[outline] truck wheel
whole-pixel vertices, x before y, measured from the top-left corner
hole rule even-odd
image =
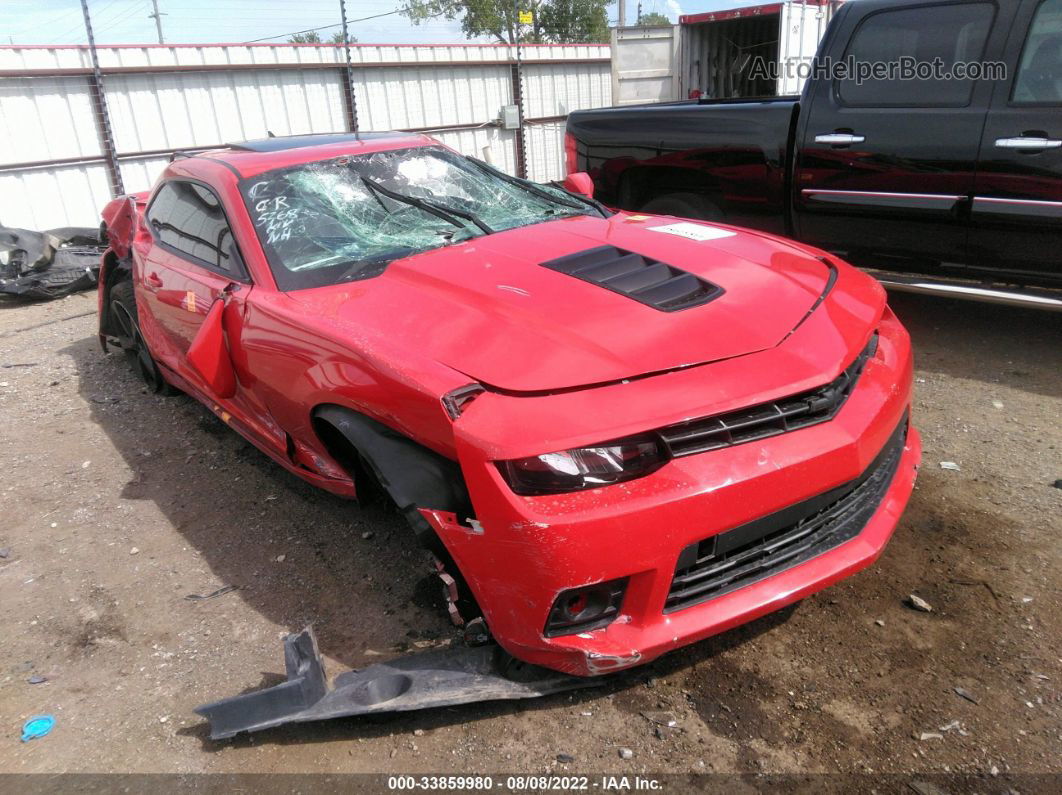
[[[179,392],[165,381],[157,364],[152,357],[140,331],[133,282],[127,279],[114,285],[109,292],[110,312],[120,333],[122,346],[128,356],[133,359],[134,367],[147,385],[151,392],[164,395],[175,395]]]
[[[641,211],[652,214],[669,215],[702,220],[717,221],[723,221],[725,217],[718,205],[701,195],[687,192],[682,192],[659,196],[651,200],[642,207]]]

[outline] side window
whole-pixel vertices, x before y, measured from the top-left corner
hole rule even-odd
[[[974,80],[954,77],[955,65],[980,61],[996,8],[991,2],[918,7],[877,13],[868,17],[859,25],[845,54],[845,60],[852,63],[857,73],[836,82],[839,97],[845,105],[859,107],[962,107],[969,103]],[[884,64],[892,73],[885,76],[860,76],[858,70],[871,68],[860,64]],[[902,67],[905,63],[911,65],[936,64],[933,72],[918,77],[916,73],[904,75]]]
[[[1011,99],[1013,104],[1062,104],[1062,0],[1045,0],[1038,7],[1032,22],[1024,45]]]
[[[196,183],[170,180],[160,188],[147,213],[148,220],[159,240],[167,246],[221,272],[240,277],[244,275],[230,253],[232,236],[218,197],[210,190]]]

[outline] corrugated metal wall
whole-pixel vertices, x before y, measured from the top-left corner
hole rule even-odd
[[[175,150],[213,147],[232,141],[275,135],[344,131],[348,126],[341,47],[275,45],[111,46],[98,50],[119,171],[126,191],[147,190]],[[97,109],[92,99],[89,51],[76,47],[0,47],[0,224],[40,229],[66,225],[96,225],[100,208],[110,197],[110,180],[98,130]],[[361,130],[421,129],[462,152],[484,158],[513,174],[518,170],[517,132],[490,125],[502,106],[515,101],[510,48],[501,45],[395,46],[359,45],[352,47],[355,101]],[[524,140],[527,176],[542,181],[563,176],[563,116],[575,109],[611,105],[609,48],[597,45],[523,47]]]

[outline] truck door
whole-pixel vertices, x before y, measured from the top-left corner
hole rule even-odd
[[[997,82],[983,135],[972,209],[971,249],[976,267],[1062,280],[1062,254],[1058,248],[1062,235],[1062,0],[1028,0],[1021,7],[1007,43],[1006,78]]]
[[[989,82],[954,77],[955,63],[979,62],[1003,45],[1002,11],[993,1],[934,4],[897,3],[893,0],[870,0],[846,5],[825,40],[825,54],[849,67],[849,75],[839,73],[810,79],[796,141],[797,155],[794,177],[794,224],[801,239],[845,256],[860,264],[905,267],[962,262],[966,255],[969,205],[980,138],[992,87]],[[910,79],[899,70],[903,64],[932,64],[937,62],[952,75]],[[870,79],[862,78],[856,69],[878,70]]]

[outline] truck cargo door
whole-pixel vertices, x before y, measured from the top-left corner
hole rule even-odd
[[[678,74],[679,26],[658,26],[654,27],[627,27],[613,28],[611,36],[612,70],[612,102],[616,106],[675,100],[679,98]]]
[[[849,257],[856,264],[913,268],[965,261],[977,153],[992,87],[990,82],[950,77],[906,78],[888,64],[940,62],[952,72],[956,63],[979,62],[1000,49],[1006,32],[996,15],[1003,13],[991,2],[896,7],[892,1],[870,0],[848,6],[826,42],[826,56],[864,69],[893,68],[892,77],[831,76],[810,81],[795,145],[794,224],[802,240]]]

